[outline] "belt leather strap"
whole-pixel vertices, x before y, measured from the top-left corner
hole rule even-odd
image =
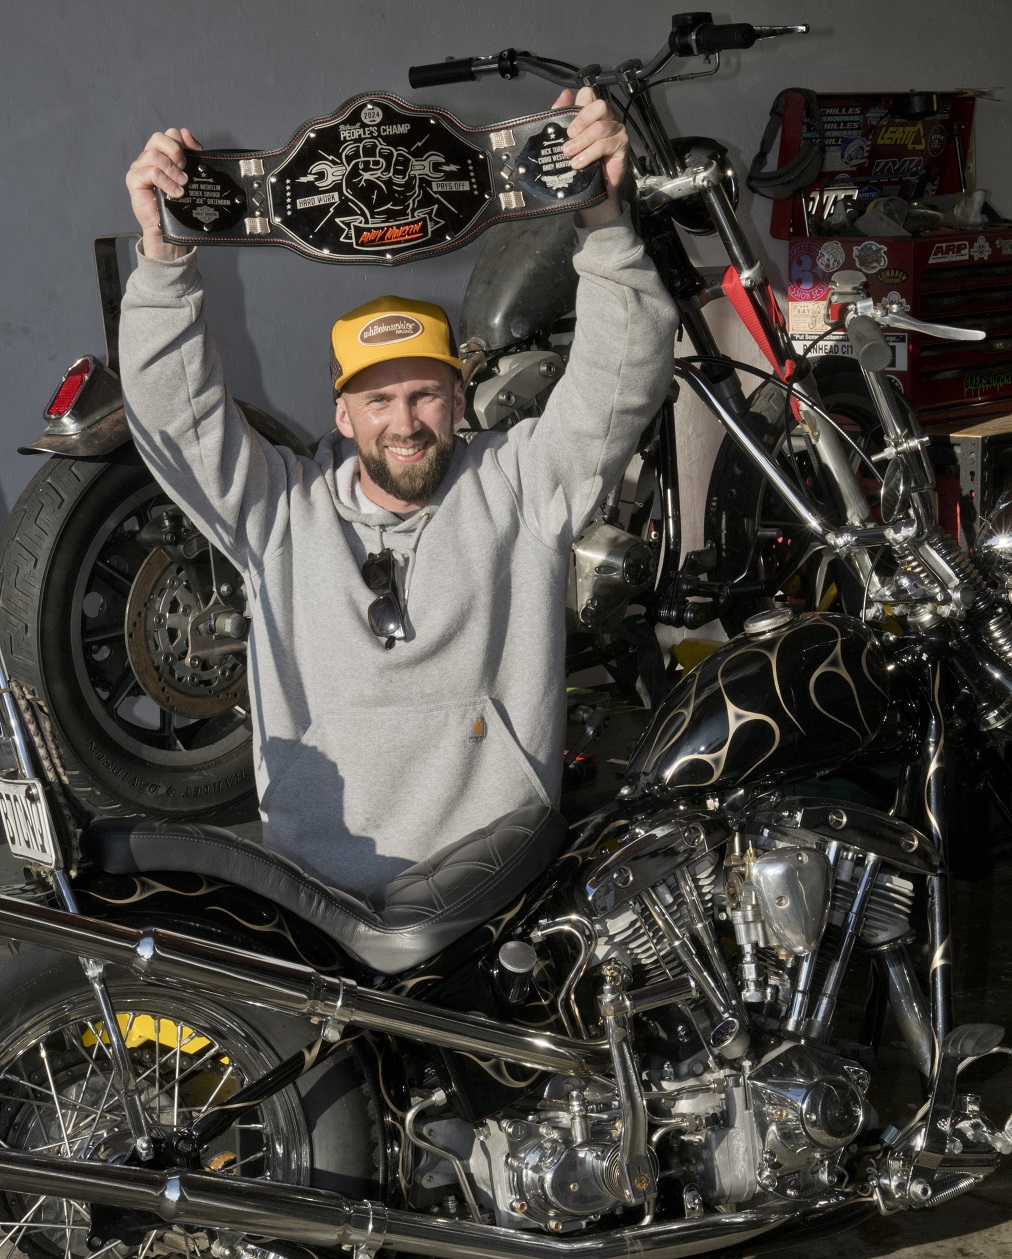
[[[412,105],[384,92],[354,96],[330,116],[305,123],[283,148],[259,151],[230,150],[190,151],[187,158],[188,190],[180,200],[158,195],[165,240],[181,244],[278,245],[322,262],[391,265],[460,248],[496,222],[582,208],[600,202],[606,194],[598,164],[575,170],[561,150],[575,109],[551,110],[482,128],[469,128],[445,111]]]

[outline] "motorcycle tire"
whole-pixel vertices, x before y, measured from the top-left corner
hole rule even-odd
[[[97,1161],[121,1160],[131,1145],[122,1102],[109,1070],[109,1054],[94,996],[77,958],[32,946],[6,949],[0,959],[0,1079],[0,1139],[7,1147]],[[124,972],[110,970],[107,980],[153,1136],[165,1136],[312,1041],[319,1031],[306,1021],[137,981]],[[375,1091],[351,1045],[241,1119],[201,1154],[205,1170],[323,1188],[357,1199],[382,1197],[383,1163],[382,1127]],[[111,1248],[114,1259],[168,1259],[192,1253],[210,1255],[208,1230],[134,1218],[111,1207],[94,1214],[89,1204],[0,1192],[0,1240],[12,1240],[27,1259],[88,1259]],[[116,1243],[116,1231],[130,1226],[129,1241]]]
[[[0,638],[9,672],[46,704],[64,760],[69,791],[85,815],[145,815],[237,822],[256,817],[250,718],[240,703],[207,717],[184,717],[158,705],[138,681],[127,650],[125,614],[136,573],[155,552],[135,539],[140,526],[171,503],[131,444],[102,459],[48,459],[13,507],[0,540]]]
[[[731,582],[742,575],[767,581],[781,572],[791,575],[775,599],[756,591],[730,596],[720,607],[719,621],[730,638],[741,632],[746,618],[785,600],[796,610],[839,610],[858,613],[863,592],[855,576],[826,551],[818,551],[805,563],[799,563],[800,548],[807,549],[807,540],[794,515],[741,448],[729,437],[725,437],[718,451],[708,487],[704,537],[717,558],[709,579],[715,582]],[[881,443],[881,424],[857,363],[845,359],[822,358],[814,368],[824,408],[863,450],[875,450]],[[792,479],[796,479],[793,461],[786,450],[783,418],[784,392],[768,382],[755,391],[749,401],[751,432]],[[803,475],[810,468],[807,452],[801,447],[797,452]],[[872,496],[878,487],[870,481],[865,489]],[[813,489],[813,477],[805,477]]]

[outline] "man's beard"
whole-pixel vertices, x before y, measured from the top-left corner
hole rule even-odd
[[[388,462],[383,451],[383,438],[375,450],[366,451],[358,445],[359,459],[375,485],[384,492],[404,502],[423,502],[431,498],[442,481],[452,461],[456,440],[450,433],[436,439],[419,462],[401,466],[394,466]],[[393,443],[402,447],[407,444],[401,439]]]

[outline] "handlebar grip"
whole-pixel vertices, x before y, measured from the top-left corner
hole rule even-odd
[[[419,88],[474,80],[478,77],[474,74],[472,57],[462,59],[450,59],[442,62],[425,64],[409,67],[408,75],[409,83],[412,88]]]
[[[755,28],[750,23],[735,23],[733,24],[708,24],[701,27],[695,32],[695,44],[699,53],[714,53],[726,50],[751,48],[756,41],[757,35]]]
[[[868,371],[883,371],[892,363],[892,351],[882,331],[872,319],[863,315],[856,315],[846,324],[846,332],[861,367]]]

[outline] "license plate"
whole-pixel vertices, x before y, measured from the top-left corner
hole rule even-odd
[[[36,780],[11,780],[0,778],[0,821],[10,849],[14,856],[51,868],[59,866],[57,841],[42,784]]]

